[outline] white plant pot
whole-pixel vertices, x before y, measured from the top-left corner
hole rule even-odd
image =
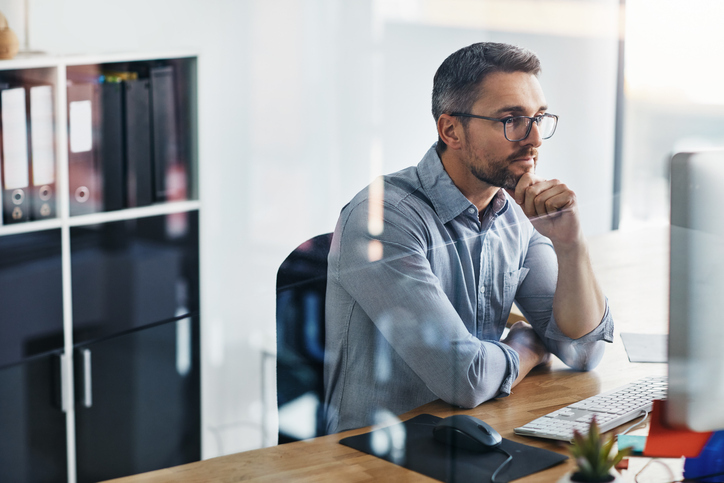
[[[559,479],[557,483],[580,483],[571,479],[572,475],[576,472],[572,471],[567,473]],[[612,469],[611,473],[614,477],[614,479],[606,483],[625,483],[625,481],[621,475],[616,471]]]

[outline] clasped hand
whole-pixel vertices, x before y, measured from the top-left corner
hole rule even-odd
[[[506,190],[515,199],[538,232],[547,237],[556,245],[564,246],[576,243],[581,240],[581,233],[576,196],[574,192],[557,179],[545,180],[528,171],[520,178],[514,190]]]

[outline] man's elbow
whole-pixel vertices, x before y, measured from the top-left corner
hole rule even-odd
[[[513,381],[517,376],[517,361],[506,355],[507,351],[491,343],[481,343],[481,350],[469,359],[461,358],[453,363],[449,374],[451,377],[436,379],[433,385],[428,386],[439,398],[448,403],[463,408],[474,408],[491,399],[508,395]]]
[[[589,371],[595,369],[602,359],[605,348],[605,341],[597,341],[591,344],[579,345],[573,344],[562,347],[557,352],[558,357],[568,366],[574,370],[583,371]]]
[[[464,391],[457,393],[453,393],[446,397],[440,398],[449,404],[466,409],[472,409],[489,400],[494,398],[496,394],[488,394],[487,391],[481,394],[477,394],[473,391]]]
[[[576,324],[571,327],[559,327],[559,328],[563,334],[573,340],[577,340],[582,338],[590,333],[598,327],[598,325],[591,327],[582,327],[578,324]]]
[[[438,391],[433,391],[444,401],[452,405],[468,409],[474,408],[487,401],[502,395],[506,394],[504,387],[504,382],[496,378],[483,378],[483,380],[473,377],[468,373],[466,377],[455,378],[448,381],[446,385]]]

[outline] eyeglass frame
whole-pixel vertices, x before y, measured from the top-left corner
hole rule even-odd
[[[532,129],[533,122],[539,123],[542,118],[547,117],[552,117],[555,121],[553,132],[548,136],[541,139],[550,139],[554,134],[556,130],[558,121],[558,116],[550,113],[545,113],[538,116],[510,116],[502,118],[494,118],[466,113],[454,112],[449,115],[460,117],[476,118],[481,119],[500,122],[504,124],[504,137],[510,142],[519,142],[528,138]],[[507,135],[507,123],[513,119],[519,119],[521,118],[529,119],[531,121],[528,125],[528,128],[524,137],[514,140],[509,139]]]

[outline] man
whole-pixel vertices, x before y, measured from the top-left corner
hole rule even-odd
[[[334,234],[329,259],[326,317],[325,388],[329,433],[369,425],[391,413],[397,415],[438,398],[461,407],[472,408],[491,398],[504,397],[533,367],[547,361],[551,352],[573,368],[591,370],[601,359],[605,341],[612,342],[613,324],[606,301],[594,277],[581,229],[575,194],[558,180],[545,180],[535,175],[539,146],[556,131],[557,117],[550,114],[538,79],[540,64],[534,53],[506,44],[480,43],[456,51],[442,63],[434,78],[432,108],[440,138],[417,165],[375,181],[344,207]],[[509,313],[514,300],[530,323],[516,323],[501,341]]]

